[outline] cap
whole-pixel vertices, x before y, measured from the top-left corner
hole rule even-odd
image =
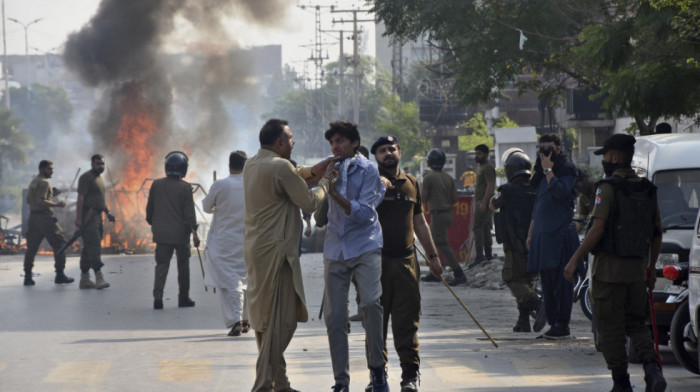
[[[634,136],[622,133],[618,133],[613,135],[607,139],[602,148],[595,151],[594,154],[597,155],[602,155],[610,150],[633,151],[636,140]]]
[[[377,148],[383,145],[388,144],[399,144],[399,140],[396,137],[389,135],[385,136],[382,136],[377,139],[372,146],[370,150],[371,154],[375,154]]]

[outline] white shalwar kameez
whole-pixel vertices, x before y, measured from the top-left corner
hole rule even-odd
[[[232,174],[228,177],[215,182],[202,202],[203,208],[205,212],[214,214],[207,238],[205,257],[205,286],[217,288],[220,294],[220,302],[225,323],[227,328],[231,328],[237,322],[248,319],[246,305],[246,295],[248,275],[244,257],[244,195],[242,174]]]

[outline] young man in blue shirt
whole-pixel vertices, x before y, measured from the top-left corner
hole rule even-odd
[[[350,382],[348,340],[348,294],[351,277],[355,277],[360,298],[360,308],[364,311],[363,323],[366,333],[367,358],[373,392],[388,392],[383,355],[383,309],[380,303],[381,293],[381,248],[383,244],[383,236],[376,209],[383,199],[385,190],[377,169],[367,158],[357,152],[361,140],[356,125],[348,122],[333,122],[324,137],[329,141],[333,155],[337,158],[338,177],[330,183],[329,190],[328,225],[324,245],[325,288],[324,310],[335,382],[333,392],[348,392]]]

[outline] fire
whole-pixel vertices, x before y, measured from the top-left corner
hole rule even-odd
[[[117,221],[113,224],[108,224],[103,242],[103,247],[111,247],[118,251],[142,252],[152,249],[150,229],[145,220],[145,209],[147,197],[146,179],[154,176],[154,157],[159,156],[157,137],[161,128],[162,115],[147,102],[144,85],[140,83],[132,83],[125,87],[126,92],[120,104],[121,124],[117,135],[111,147],[111,151],[122,154],[123,167],[117,173],[118,178],[113,178],[112,173],[108,172],[108,179],[115,187],[108,192],[108,204]]]

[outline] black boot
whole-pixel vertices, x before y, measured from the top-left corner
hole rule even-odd
[[[421,281],[428,282],[441,282],[441,279],[436,277],[431,273],[429,272],[428,274],[421,277]]]
[[[163,309],[163,305],[162,294],[158,294],[154,295],[154,301],[153,305],[154,309]]]
[[[467,283],[467,279],[461,267],[459,267],[453,271],[454,275],[454,277],[452,281],[450,281],[449,285],[454,287],[460,284],[465,284]]]
[[[419,376],[419,371],[418,373],[419,366],[416,364],[401,364],[402,370],[401,392],[418,392]]]
[[[530,321],[529,323],[530,313],[527,308],[519,308],[519,316],[515,326],[513,328],[513,332],[531,332]]]
[[[660,368],[657,362],[654,359],[653,361],[644,363],[644,367],[646,387],[645,392],[661,392],[665,391],[667,385],[666,381],[663,376]]]
[[[614,384],[613,388],[610,392],[633,392],[632,386],[631,386],[629,378],[629,374],[627,372],[627,368],[613,368],[611,371]]]
[[[494,259],[494,255],[492,253],[492,248],[490,247],[484,247],[484,251],[486,260],[490,260]]]
[[[35,281],[32,278],[32,272],[31,270],[29,271],[25,271],[24,277],[24,281],[23,285],[26,286],[28,286],[35,285]]]
[[[195,302],[191,299],[190,299],[188,295],[181,295],[179,296],[178,305],[180,307],[193,307],[195,306]]]
[[[56,273],[55,280],[55,284],[66,284],[74,282],[74,278],[68,277],[65,275],[63,270],[57,270]]]
[[[486,260],[486,258],[484,255],[484,249],[482,248],[476,248],[476,256],[474,260],[466,269],[470,269],[476,266]]]

